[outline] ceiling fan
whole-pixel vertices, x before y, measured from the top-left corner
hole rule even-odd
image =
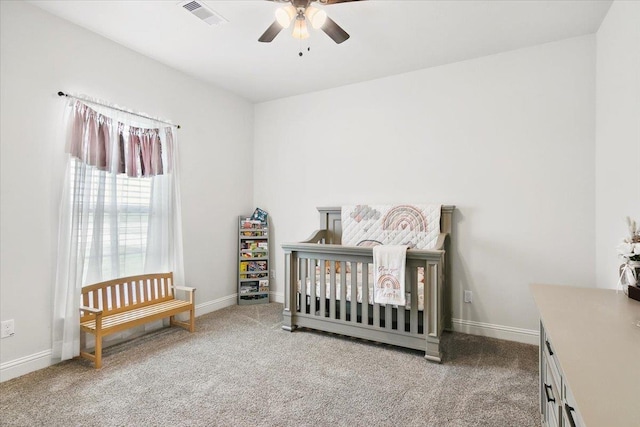
[[[307,22],[309,22],[314,29],[320,29],[326,33],[332,40],[338,44],[342,43],[350,37],[348,33],[343,29],[334,21],[328,17],[325,11],[314,6],[313,3],[317,2],[323,5],[328,5],[353,1],[363,1],[361,0],[266,0],[281,3],[288,3],[288,5],[276,10],[276,19],[260,37],[258,42],[270,42],[279,34],[281,30],[287,28],[293,23],[294,26],[292,36],[299,39],[304,39],[309,37]]]

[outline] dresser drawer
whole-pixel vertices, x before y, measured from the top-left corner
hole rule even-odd
[[[546,373],[545,377],[547,379],[543,385],[543,398],[545,402],[546,416],[547,424],[559,427],[561,418],[562,390],[559,382],[557,382],[552,372],[553,368],[547,363]]]
[[[555,381],[558,386],[558,392],[562,386],[560,368],[555,351],[553,350],[553,346],[548,335],[545,334],[544,339],[544,356],[548,370],[548,375],[552,375]]]
[[[575,401],[568,386],[565,383],[563,387],[564,391],[564,404],[562,412],[563,426],[566,427],[584,427],[584,423],[581,418],[576,408]]]

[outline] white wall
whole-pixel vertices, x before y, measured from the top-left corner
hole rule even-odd
[[[456,205],[452,244],[454,329],[534,342],[539,319],[528,288],[530,283],[539,282],[594,286],[594,205],[595,37],[590,35],[305,95],[259,104],[255,108],[255,153],[254,202],[270,212],[275,230],[275,246],[304,239],[319,225],[316,207],[360,203],[437,202]],[[276,293],[283,294],[283,251],[277,248],[275,260],[277,270]],[[462,290],[474,291],[474,303],[462,304]]]
[[[640,1],[614,1],[597,34],[597,55],[596,90],[597,108],[596,131],[596,278],[598,287],[611,288],[616,287],[618,267],[621,263],[614,248],[628,235],[625,219],[628,215],[640,223]]]
[[[232,94],[209,86],[23,2],[1,1],[0,88],[1,170],[1,237],[0,316],[2,320],[15,319],[15,336],[0,341],[0,371],[3,380],[23,371],[46,365],[51,345],[51,291],[55,271],[58,207],[64,163],[64,148],[57,138],[61,123],[64,100],[56,95],[57,90],[89,94],[140,111],[171,119],[182,126],[179,137],[186,284],[197,287],[196,300],[201,312],[234,302],[235,280],[236,214],[252,210],[252,169],[246,163],[253,139],[253,108],[250,103]]]

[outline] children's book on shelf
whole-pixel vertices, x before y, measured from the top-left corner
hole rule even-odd
[[[264,223],[265,222],[268,215],[268,213],[264,210],[257,207],[253,213],[251,217],[252,220],[257,220]]]
[[[258,292],[259,287],[258,284],[257,284],[253,282],[249,282],[251,283],[241,285],[240,290],[241,294],[254,292]]]

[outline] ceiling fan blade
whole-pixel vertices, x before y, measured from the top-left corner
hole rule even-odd
[[[259,39],[258,41],[261,42],[271,42],[279,33],[282,29],[282,26],[276,21],[274,21],[262,35]]]
[[[327,17],[325,23],[321,28],[335,43],[339,44],[343,42],[351,36],[335,22],[331,18]]]

